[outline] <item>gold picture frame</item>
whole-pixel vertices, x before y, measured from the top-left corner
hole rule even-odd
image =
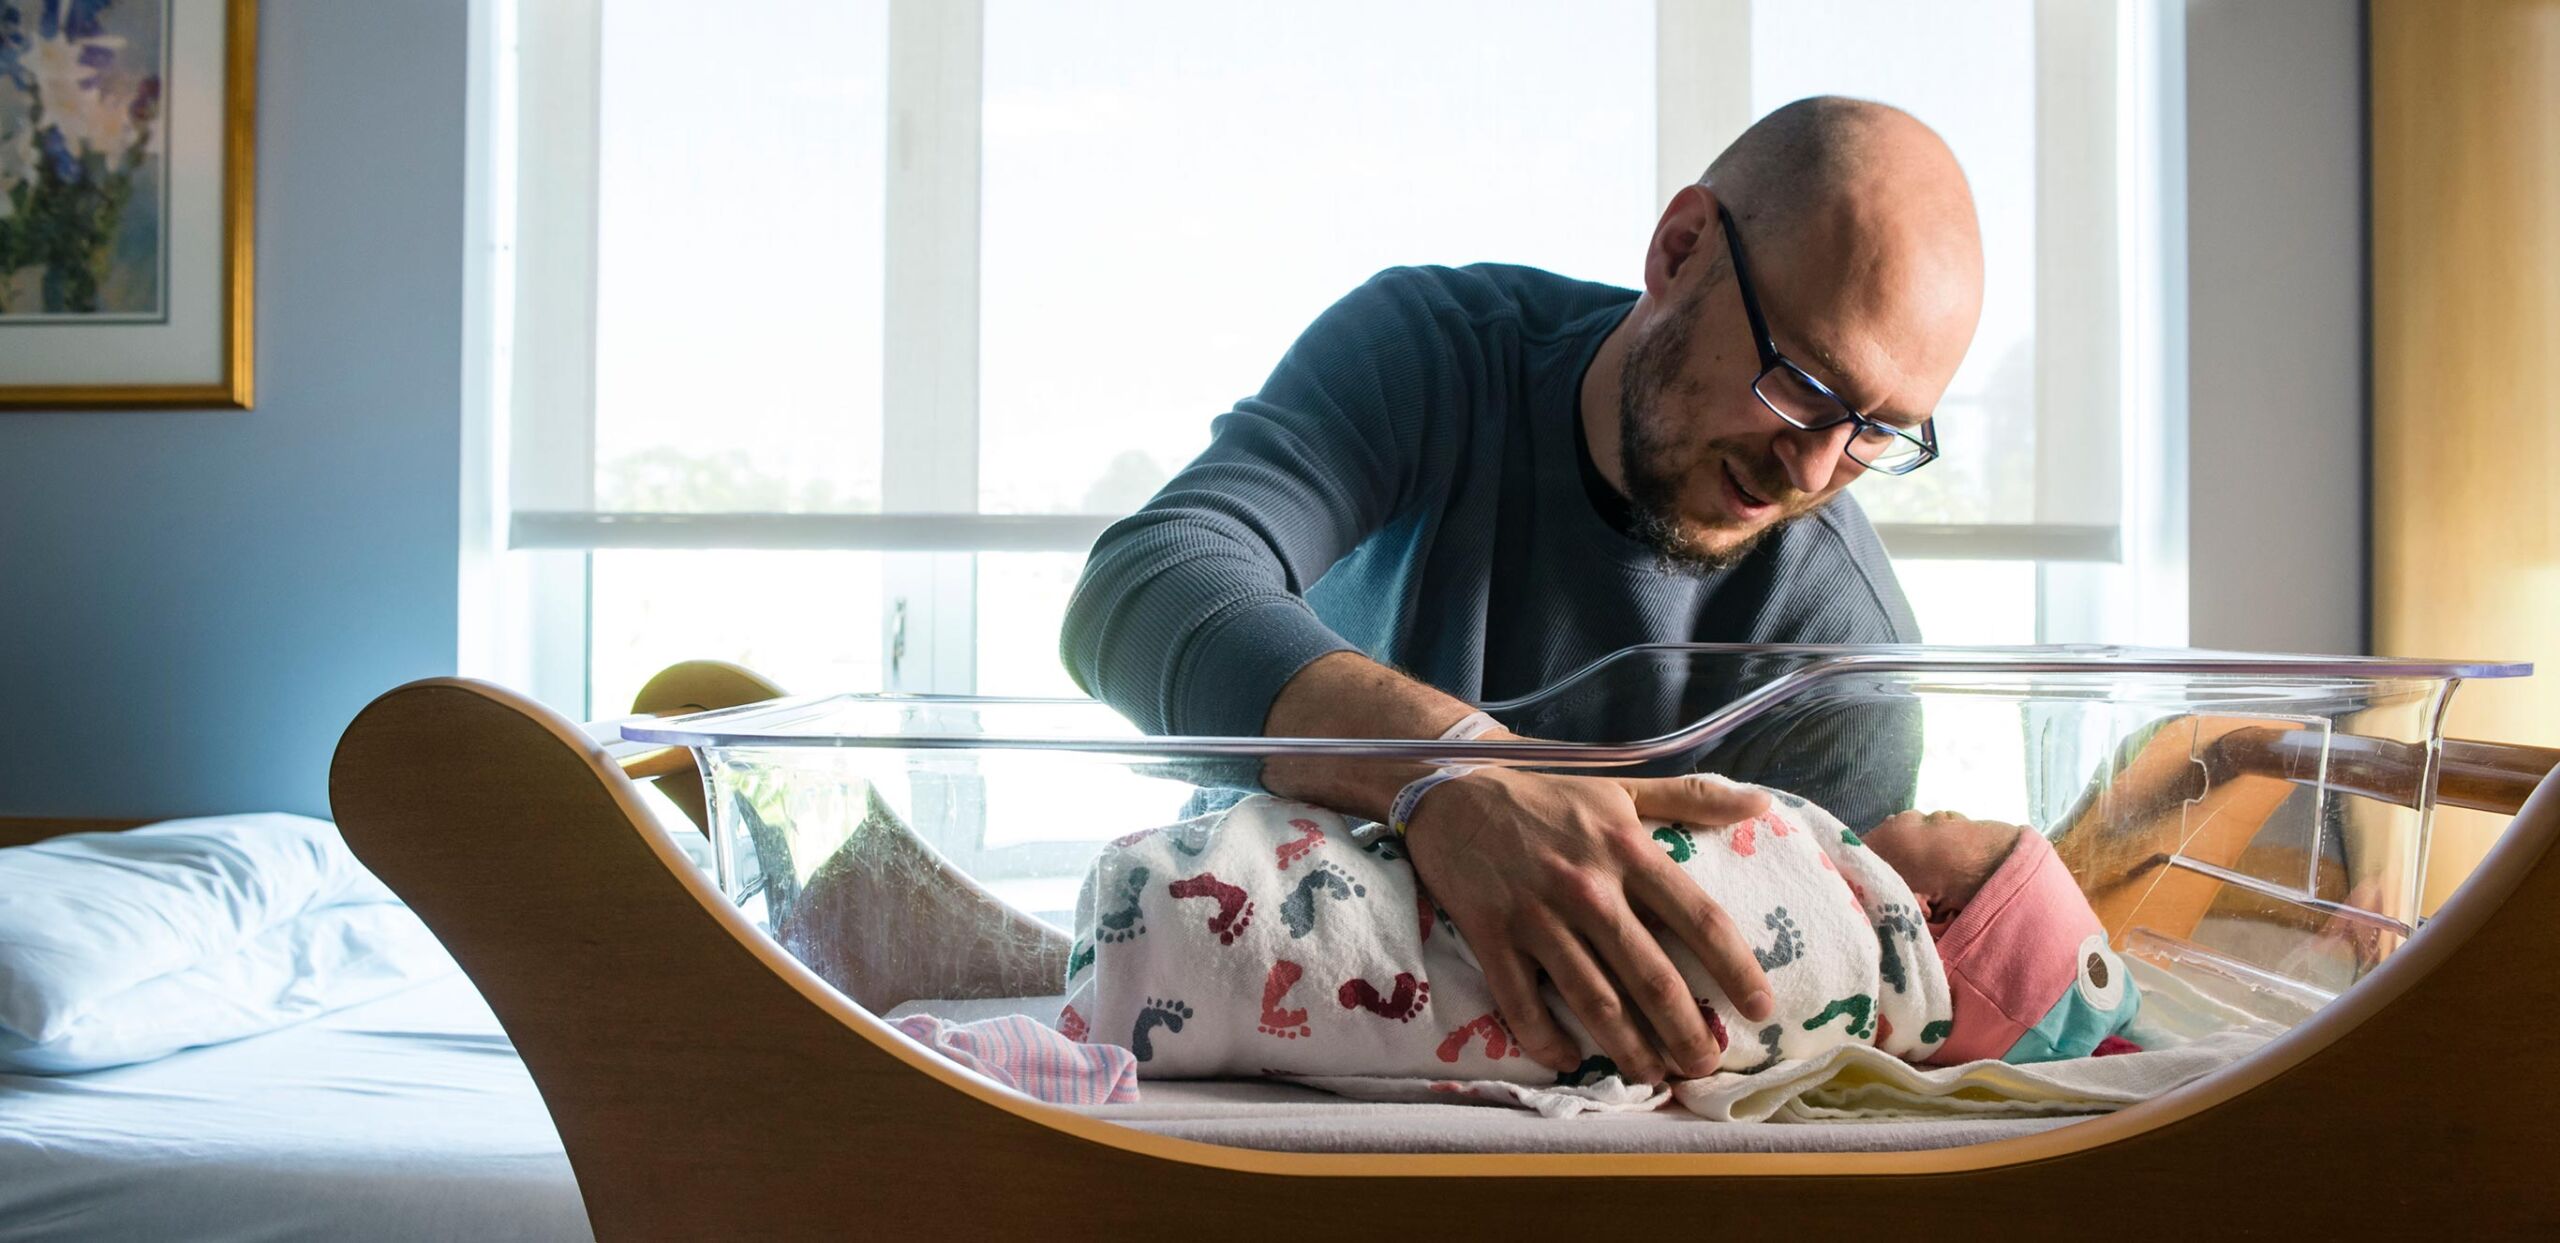
[[[209,316],[214,342],[210,375],[140,380],[89,378],[12,382],[0,375],[0,410],[189,409],[248,409],[253,405],[255,358],[255,173],[257,0],[165,0],[166,30],[177,32],[181,14],[220,15],[219,221],[211,249],[216,267],[209,294],[188,310],[191,316]],[[85,324],[74,319],[37,325],[13,324],[0,314],[0,352],[9,352],[9,334],[52,333],[46,345],[16,351],[26,357],[78,348],[82,333],[113,332],[126,324]],[[183,176],[171,174],[162,190],[162,210],[173,218],[190,189]],[[146,327],[168,328],[179,294],[163,290],[164,322]],[[163,33],[164,41],[176,43],[176,33]],[[10,275],[0,271],[0,289]]]

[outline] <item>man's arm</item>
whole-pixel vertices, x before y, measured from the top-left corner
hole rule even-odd
[[[1450,465],[1467,425],[1463,403],[1488,363],[1462,314],[1415,272],[1387,272],[1341,300],[1302,335],[1259,394],[1217,421],[1212,445],[1140,511],[1100,538],[1068,610],[1061,655],[1078,684],[1152,733],[1430,738],[1471,710],[1462,702],[1369,661],[1313,614],[1303,592]],[[1542,969],[1629,1076],[1711,1072],[1718,1052],[1683,982],[1641,920],[1650,916],[1682,937],[1752,1019],[1766,1010],[1767,983],[1736,930],[1640,829],[1639,815],[1719,825],[1757,812],[1759,804],[1700,783],[1568,778],[1486,769],[1435,788],[1412,822],[1416,870],[1486,965],[1505,1020],[1542,1063],[1571,1070],[1578,1054],[1551,1021],[1536,986]],[[1347,763],[1262,774],[1266,788],[1377,818],[1418,766]],[[1629,1016],[1641,1012],[1661,1036],[1660,1057]]]
[[[1268,737],[1435,739],[1476,710],[1470,704],[1354,652],[1344,651],[1321,656],[1290,680],[1273,703],[1261,733]],[[1327,759],[1273,759],[1264,765],[1261,782],[1271,791],[1383,822],[1401,786],[1425,774],[1429,766],[1417,763],[1343,762]],[[1511,737],[1500,729],[1486,737]]]
[[[1281,686],[1319,656],[1356,648],[1316,617],[1303,595],[1333,564],[1386,524],[1430,467],[1425,414],[1461,421],[1444,407],[1467,392],[1445,340],[1463,326],[1417,274],[1391,270],[1347,295],[1304,332],[1258,393],[1215,421],[1212,444],[1141,509],[1100,536],[1069,604],[1060,656],[1079,685],[1152,733],[1246,736],[1258,733]]]

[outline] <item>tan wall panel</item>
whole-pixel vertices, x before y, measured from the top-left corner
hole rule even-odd
[[[2374,317],[2373,620],[2376,651],[2391,655],[2530,659],[2543,671],[2529,681],[2467,684],[2456,697],[2448,730],[2455,735],[2546,744],[2560,742],[2560,479],[2560,0],[2374,0],[2370,10]],[[2488,819],[2444,816],[2431,869],[2428,906],[2473,865],[2495,827]]]

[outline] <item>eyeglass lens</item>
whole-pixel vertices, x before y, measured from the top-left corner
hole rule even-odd
[[[1811,384],[1796,369],[1781,363],[1766,370],[1753,387],[1761,400],[1784,420],[1804,430],[1819,430],[1853,418],[1852,413],[1834,397]],[[1920,456],[1922,448],[1880,424],[1863,420],[1845,449],[1852,457],[1866,465],[1893,468]]]

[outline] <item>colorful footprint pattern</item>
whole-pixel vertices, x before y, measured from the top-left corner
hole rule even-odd
[[[1695,837],[1685,826],[1671,824],[1652,830],[1651,838],[1662,845],[1674,864],[1685,864],[1695,856]]]
[[[1345,982],[1338,991],[1338,1000],[1345,1009],[1359,1009],[1401,1023],[1410,1021],[1427,1007],[1430,993],[1429,985],[1410,973],[1399,972],[1394,979],[1391,992],[1382,995],[1367,979],[1355,978]]]
[[[1281,918],[1293,939],[1303,938],[1313,932],[1316,926],[1319,894],[1337,901],[1347,901],[1356,896],[1364,897],[1368,894],[1365,886],[1351,880],[1339,869],[1330,864],[1319,862],[1303,877],[1279,906]]]
[[[1795,962],[1804,951],[1805,943],[1801,933],[1786,908],[1781,905],[1764,916],[1763,924],[1774,933],[1776,938],[1771,947],[1765,950],[1754,948],[1755,961],[1763,971],[1773,971]]]
[[[1485,1055],[1492,1059],[1516,1058],[1522,1055],[1517,1042],[1497,1014],[1488,1012],[1466,1022],[1448,1033],[1436,1048],[1437,1059],[1447,1064],[1457,1062],[1469,1044],[1482,1037]]]
[[[1275,852],[1278,869],[1285,871],[1294,863],[1306,857],[1325,841],[1323,829],[1317,822],[1300,818],[1289,821],[1290,826],[1301,831],[1301,835],[1279,845]]]
[[[1861,1041],[1880,1040],[1888,1029],[1878,996],[1911,992],[1914,948],[1927,931],[1914,908],[1895,903],[1869,913],[1879,947],[1879,991],[1838,997],[1800,1024],[1792,1017],[1736,1032],[1708,998],[1695,998],[1699,1013],[1721,1050],[1732,1051],[1736,1039],[1761,1046],[1757,1064],[1727,1068],[1744,1074],[1762,1071],[1780,1062],[1788,1030],[1818,1031],[1837,1023],[1842,1034]],[[1328,918],[1324,908],[1369,897],[1370,886],[1320,854],[1328,835],[1318,822],[1301,818],[1287,822],[1296,835],[1273,842],[1271,860],[1283,873],[1278,919],[1293,941],[1313,936]],[[1146,866],[1131,866],[1107,886],[1090,938],[1072,943],[1067,975],[1074,981],[1095,967],[1101,945],[1125,943],[1148,933],[1142,898],[1156,877]],[[1176,902],[1204,900],[1197,917],[1222,946],[1237,946],[1253,926],[1258,905],[1248,887],[1205,871],[1165,883],[1165,893]],[[1431,1015],[1431,984],[1407,970],[1391,977],[1345,979],[1333,992],[1340,1008],[1400,1025]],[[1311,1006],[1290,1004],[1290,996],[1307,974],[1303,962],[1282,958],[1271,961],[1264,978],[1256,1028],[1264,1036],[1288,1042],[1312,1038],[1318,1029]],[[1454,1066],[1474,1047],[1493,1060],[1519,1059],[1525,1054],[1496,1013],[1488,1011],[1448,1028],[1433,1023],[1438,1061]],[[1167,1041],[1200,1020],[1200,1012],[1185,998],[1148,996],[1129,1030],[1129,1047],[1141,1062],[1153,1062]],[[1778,905],[1761,918],[1770,940],[1752,951],[1763,971],[1779,971],[1802,962],[1811,949],[1793,911]],[[1726,827],[1722,838],[1735,855],[1747,859],[1803,826],[1772,813]],[[1674,863],[1691,863],[1702,846],[1698,831],[1675,823],[1650,830],[1650,837]],[[1594,1055],[1554,1082],[1574,1088],[1621,1076],[1610,1058]],[[1417,886],[1412,911],[1418,940],[1428,943],[1434,923],[1449,926],[1449,917]],[[1166,843],[1182,856],[1199,857],[1215,839],[1205,830],[1167,833]],[[1388,863],[1408,858],[1401,841],[1381,835],[1360,845],[1363,854]],[[1086,1038],[1092,1024],[1072,1005],[1061,1010],[1058,1029],[1075,1039]],[[1814,860],[1858,890],[1847,863],[1818,850]],[[1942,1018],[1922,1027],[1921,1046],[1943,1043],[1953,1024]],[[1842,846],[1864,847],[1853,831],[1840,830]],[[1152,834],[1134,834],[1123,842],[1143,841]],[[1791,807],[1802,801],[1779,795]]]
[[[1216,901],[1218,908],[1207,917],[1206,929],[1217,937],[1222,945],[1231,945],[1251,924],[1255,907],[1243,889],[1220,880],[1212,874],[1204,872],[1196,876],[1177,880],[1167,886],[1169,895],[1178,901],[1206,897]]]
[[[1305,1008],[1284,1008],[1282,1004],[1287,994],[1303,976],[1303,967],[1298,963],[1284,959],[1275,961],[1267,975],[1263,990],[1259,1030],[1265,1034],[1286,1039],[1304,1038],[1311,1035],[1310,1012]]]
[[[1179,1000],[1164,1000],[1149,998],[1139,1012],[1133,1027],[1129,1048],[1141,1063],[1153,1060],[1155,1050],[1151,1037],[1159,1027],[1169,1033],[1177,1034],[1183,1031],[1186,1022],[1195,1016],[1191,1007]]]

